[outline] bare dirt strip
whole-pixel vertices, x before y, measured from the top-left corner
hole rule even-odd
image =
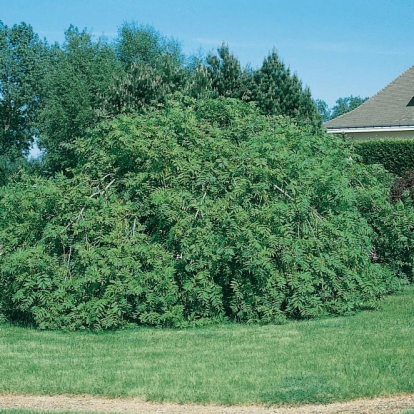
[[[192,413],[197,414],[325,414],[379,414],[383,413],[389,414],[400,413],[405,410],[414,409],[414,394],[368,399],[360,399],[346,402],[342,402],[323,405],[307,405],[287,407],[273,406],[269,407],[257,405],[231,406],[160,403],[147,402],[136,398],[122,399],[114,399],[90,396],[72,396],[68,395],[46,396],[38,396],[5,394],[0,396],[0,409],[27,409],[43,411],[68,411],[114,413],[155,414],[165,413],[172,414]]]

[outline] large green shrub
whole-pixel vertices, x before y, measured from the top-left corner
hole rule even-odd
[[[361,141],[354,142],[356,152],[361,156],[364,163],[367,164],[379,164],[383,165],[385,169],[401,177],[407,170],[414,170],[414,140],[389,138],[390,139],[385,139]]]
[[[377,205],[384,211],[387,194],[386,186],[355,161],[348,143],[323,135],[315,135],[297,127],[286,119],[261,116],[253,106],[229,98],[202,101],[173,102],[165,109],[133,117],[123,116],[100,124],[84,138],[78,139],[74,145],[78,165],[71,179],[59,176],[52,180],[29,177],[0,190],[0,242],[3,246],[0,258],[0,310],[9,320],[29,322],[43,328],[115,328],[130,322],[140,324],[182,326],[226,319],[244,322],[279,322],[287,318],[305,318],[331,314],[344,314],[374,304],[399,283],[389,262],[373,260],[374,243],[382,237],[374,226],[377,222]],[[390,214],[386,225],[391,225],[392,217],[400,217],[389,203]]]
[[[171,260],[163,248],[156,243],[151,243],[143,232],[141,223],[135,221],[132,203],[123,200],[110,189],[106,180],[92,181],[88,177],[78,176],[72,180],[60,177],[53,181],[29,178],[14,186],[13,191],[1,194],[2,213],[1,218],[2,226],[7,222],[1,237],[3,247],[2,251],[0,293],[2,310],[11,320],[32,322],[43,328],[67,327],[72,329],[84,327],[107,328],[117,326],[128,320],[150,321],[154,323],[167,323],[176,302],[177,291]]]

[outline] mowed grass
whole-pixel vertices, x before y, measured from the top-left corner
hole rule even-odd
[[[291,404],[341,401],[363,397],[372,397],[414,392],[414,287],[410,286],[398,295],[391,296],[383,300],[380,311],[365,311],[352,316],[290,323],[279,326],[256,326],[228,324],[196,329],[181,330],[135,329],[95,334],[85,333],[45,332],[5,325],[0,326],[0,393],[51,394],[84,394],[135,397],[156,401],[232,404],[262,403],[267,404]]]
[[[15,409],[3,409],[5,410],[0,409],[0,414],[85,414],[88,412],[82,411],[49,411],[35,410]],[[90,414],[98,414],[100,413],[94,412]]]

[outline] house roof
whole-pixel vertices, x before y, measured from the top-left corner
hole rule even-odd
[[[353,110],[327,122],[324,125],[328,130],[364,128],[401,127],[414,126],[414,65],[371,98],[358,107]]]

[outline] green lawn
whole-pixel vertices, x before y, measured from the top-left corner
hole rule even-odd
[[[0,414],[84,414],[88,413],[84,411],[79,412],[73,411],[50,411],[34,410],[14,409],[6,409],[4,410],[0,409]],[[93,412],[93,414],[98,414],[100,413]]]
[[[221,325],[212,327],[186,330],[138,329],[96,334],[86,333],[45,332],[16,327],[0,325],[0,392],[36,394],[88,394],[112,396],[134,396],[157,401],[236,404],[251,403],[279,404],[288,403],[329,402],[358,398],[414,392],[414,287],[410,286],[401,294],[385,298],[380,311],[362,312],[354,316],[291,323],[280,326]]]

